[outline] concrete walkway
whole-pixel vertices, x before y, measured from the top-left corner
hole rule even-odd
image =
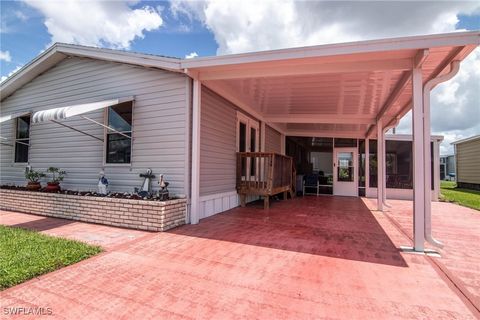
[[[53,313],[52,319],[147,319],[170,318],[213,319],[321,319],[474,319],[479,316],[478,311],[452,283],[441,269],[423,255],[405,254],[398,251],[399,245],[409,245],[407,217],[409,202],[397,202],[399,210],[386,215],[369,209],[375,203],[358,198],[310,197],[283,202],[274,202],[271,209],[266,211],[259,206],[240,208],[202,220],[200,224],[184,226],[165,233],[145,233],[132,240],[119,241],[103,254],[32,280],[1,293],[2,313],[5,307],[50,307]],[[460,262],[466,258],[474,264],[477,258],[473,253],[463,254],[459,251],[450,252],[449,246],[455,248],[463,241],[468,241],[477,235],[474,230],[453,224],[454,228],[440,237],[447,245],[440,259]],[[478,225],[478,215],[462,211],[454,219],[470,219],[470,223]],[[67,237],[68,224],[49,229]],[[435,209],[434,219],[445,211],[440,203]],[[9,219],[30,217],[22,214],[6,213]],[[92,233],[103,226],[88,225]],[[471,285],[475,291],[479,286],[477,277]],[[443,217],[447,229],[449,218]],[[471,235],[459,238],[458,233]],[[453,267],[450,272],[459,274]],[[115,229],[127,233],[132,231]]]
[[[114,247],[133,240],[151,233],[143,231],[119,228],[102,225],[92,224],[71,220],[48,217],[4,211],[0,211],[0,223],[5,225],[35,230],[45,234],[81,241],[94,245],[98,245],[108,250]]]

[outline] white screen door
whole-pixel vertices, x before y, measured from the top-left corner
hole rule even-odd
[[[357,166],[358,160],[357,148],[334,148],[333,177],[333,191],[334,195],[345,196],[358,196],[358,164]]]

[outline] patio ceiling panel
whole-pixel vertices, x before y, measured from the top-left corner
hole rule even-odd
[[[448,71],[449,64],[454,60],[462,60],[478,45],[480,37],[478,32],[461,33],[402,38],[334,45],[290,49],[235,55],[214,58],[200,58],[185,63],[201,82],[226,98],[242,103],[251,114],[268,123],[272,123],[283,129],[283,134],[297,134],[303,130],[307,136],[314,130],[332,135],[336,132],[344,135],[350,133],[354,136],[376,136],[375,124],[381,117],[384,128],[394,124],[411,109],[412,89],[411,77],[414,66],[422,66],[423,83]],[[357,126],[349,126],[355,123],[358,116]]]

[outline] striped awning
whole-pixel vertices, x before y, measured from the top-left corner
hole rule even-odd
[[[132,96],[128,98],[121,98],[101,101],[92,103],[76,105],[62,107],[39,111],[33,114],[32,123],[39,123],[51,120],[60,120],[69,118],[73,116],[80,115],[125,102],[134,100]]]
[[[22,112],[20,113],[16,113],[0,117],[0,123],[2,123],[9,120],[12,120],[19,117],[25,116],[30,114],[30,112]]]

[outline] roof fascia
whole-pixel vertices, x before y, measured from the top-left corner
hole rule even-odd
[[[451,145],[461,144],[461,143],[473,141],[479,139],[480,139],[480,135],[476,135],[471,137],[470,137],[456,141],[452,142]]]
[[[281,60],[305,58],[353,54],[375,52],[380,52],[398,50],[409,50],[451,46],[480,45],[480,31],[469,31],[441,34],[417,36],[364,41],[306,47],[275,50],[229,55],[209,57],[189,59],[181,59],[181,68],[200,68],[227,65]]]

